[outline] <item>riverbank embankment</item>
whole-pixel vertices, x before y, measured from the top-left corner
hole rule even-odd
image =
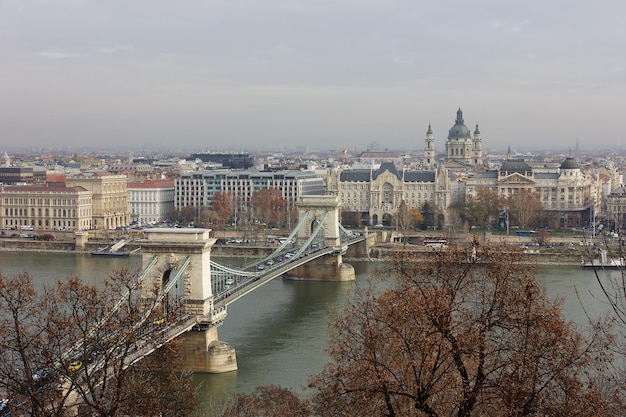
[[[39,241],[24,238],[8,239],[0,239],[0,251],[64,252],[90,253],[110,244],[110,241],[102,240],[90,241],[78,250],[73,240],[53,241]],[[586,247],[571,243],[559,243],[551,247],[528,246],[521,248],[526,254],[529,262],[540,265],[553,265],[576,266],[580,265],[582,255],[587,254]],[[426,257],[432,255],[433,249],[423,245],[381,242],[369,247],[368,256],[355,256],[348,252],[344,257],[344,262],[357,261],[384,261],[399,251],[407,251],[418,256]],[[219,257],[232,257],[248,259],[262,258],[271,254],[278,247],[270,244],[264,245],[238,244],[218,244],[212,247],[212,256]],[[130,241],[123,250],[140,254],[141,245],[140,241]],[[525,242],[517,241],[505,242],[495,239],[491,243],[501,243],[518,247],[523,246]]]

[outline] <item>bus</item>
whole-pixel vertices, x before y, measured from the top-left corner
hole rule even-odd
[[[536,233],[535,231],[525,230],[516,230],[515,233],[516,236],[534,236],[535,232]]]
[[[446,248],[447,246],[447,240],[443,239],[426,239],[428,240],[424,240],[424,245],[428,247],[437,248]]]

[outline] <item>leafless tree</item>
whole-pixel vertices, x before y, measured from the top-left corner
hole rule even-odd
[[[502,246],[473,246],[434,251],[429,258],[414,257],[403,251],[391,262],[397,281],[384,290],[378,284],[356,292],[344,309],[336,313],[332,324],[329,351],[331,360],[321,373],[312,378],[309,386],[316,393],[306,400],[310,416],[536,416],[540,415],[563,416],[623,416],[623,385],[598,383],[606,369],[613,340],[607,336],[605,322],[597,322],[590,333],[583,333],[563,318],[558,300],[551,300],[533,278],[528,260],[517,250]],[[262,408],[267,412],[247,415],[279,416],[285,411]],[[265,398],[255,394],[247,400]],[[240,404],[247,404],[245,399],[239,398]]]
[[[160,348],[164,341],[164,332],[168,325],[177,321],[179,308],[172,302],[165,308],[149,304],[153,302],[139,296],[139,289],[133,286],[137,273],[124,269],[112,274],[102,290],[86,284],[79,278],[73,276],[66,281],[59,281],[56,286],[37,290],[30,276],[26,272],[10,278],[0,275],[0,390],[10,401],[13,416],[67,416],[71,411],[90,416],[188,416],[195,408],[195,391],[191,388],[189,375],[177,374],[177,351],[175,342]],[[149,347],[157,349],[148,359],[136,362],[138,349]]]
[[[521,189],[513,193],[506,202],[510,217],[510,221],[523,229],[530,227],[536,226],[540,215],[544,209],[543,205],[540,200],[538,194],[529,190]]]

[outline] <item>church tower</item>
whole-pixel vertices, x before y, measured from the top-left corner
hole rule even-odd
[[[474,133],[473,142],[473,163],[474,167],[479,166],[483,164],[482,155],[482,141],[481,136],[478,125],[477,123]]]
[[[434,136],[430,124],[429,124],[427,133],[426,135],[424,153],[424,158],[423,162],[424,168],[430,170],[434,166],[435,162]]]

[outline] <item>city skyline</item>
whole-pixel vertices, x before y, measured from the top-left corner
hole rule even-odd
[[[381,149],[422,150],[429,123],[433,128],[436,149],[442,150],[459,106],[469,129],[479,124],[485,149],[575,149],[622,148],[623,144],[619,128],[626,82],[624,58],[616,52],[625,48],[626,32],[620,19],[626,10],[626,4],[613,0],[598,5],[582,1],[503,3],[489,0],[472,2],[448,1],[422,4],[406,1],[263,1],[201,2],[60,0],[56,1],[21,0],[0,3],[0,138],[6,151],[28,148],[211,151],[248,151],[297,150],[364,149],[376,142]]]

